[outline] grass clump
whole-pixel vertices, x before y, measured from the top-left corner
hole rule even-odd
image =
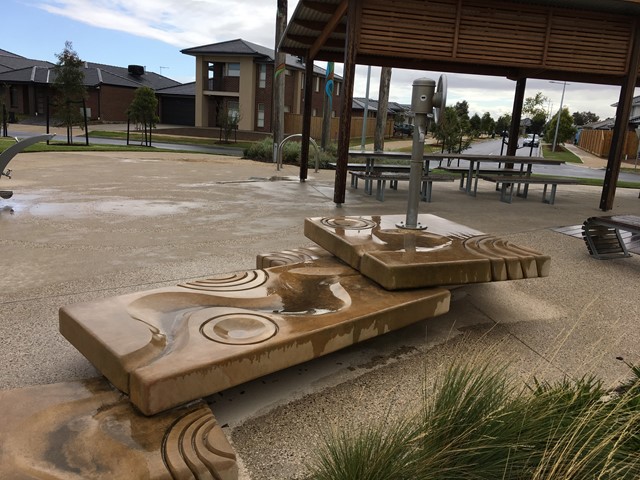
[[[481,365],[455,364],[444,373],[431,391],[425,391],[420,412],[394,423],[388,422],[358,430],[329,432],[309,466],[309,479],[318,480],[437,479],[476,480],[504,479],[529,480],[640,479],[640,369],[632,369],[635,378],[616,392],[606,392],[599,381],[590,377],[572,381],[566,380],[552,384],[535,381],[531,387],[517,388],[504,369]]]

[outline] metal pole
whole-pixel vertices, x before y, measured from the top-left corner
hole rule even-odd
[[[364,110],[363,123],[362,127],[361,150],[363,151],[365,150],[366,136],[366,131],[369,102],[370,81],[371,73],[371,66],[368,66],[367,80],[366,85],[366,94]]]
[[[560,120],[562,109],[566,85],[566,81],[564,82],[563,83],[563,88],[561,98],[560,106],[556,121],[556,125],[555,132],[552,149],[552,152],[555,152],[556,147],[559,128]]]
[[[396,225],[400,228],[419,230],[424,230],[427,226],[420,225],[417,221],[424,162],[424,145],[426,132],[430,118],[433,118],[433,98],[436,84],[433,80],[426,78],[415,79],[413,84],[412,97],[412,109],[415,115],[415,122],[413,134],[412,154],[410,168],[410,178],[407,211],[405,222]]]

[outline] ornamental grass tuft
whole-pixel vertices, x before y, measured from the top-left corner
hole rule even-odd
[[[309,464],[309,478],[313,480],[376,480],[380,479],[445,480],[478,480],[505,479],[525,480],[640,479],[640,368],[630,366],[635,377],[615,391],[607,392],[600,381],[592,377],[548,383],[534,380],[532,384],[523,388],[517,387],[504,368],[495,368],[485,363],[474,362],[467,364],[455,363],[439,378],[432,389],[425,388],[419,412],[395,422],[387,421],[355,431],[333,430],[327,433],[317,455]]]

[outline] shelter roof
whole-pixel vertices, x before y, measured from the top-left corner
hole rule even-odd
[[[536,78],[607,84],[621,84],[627,72],[633,38],[640,15],[640,2],[636,0],[436,0],[428,2],[412,2],[410,9],[405,2],[389,2],[385,0],[306,0],[299,2],[282,40],[281,48],[288,53],[320,60],[344,61],[347,25],[346,14],[351,7],[356,14],[356,63],[424,70],[493,75],[511,78]]]

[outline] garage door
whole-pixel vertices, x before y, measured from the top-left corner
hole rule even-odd
[[[162,97],[161,117],[160,122],[164,124],[180,125],[191,126],[195,125],[195,97]]]

